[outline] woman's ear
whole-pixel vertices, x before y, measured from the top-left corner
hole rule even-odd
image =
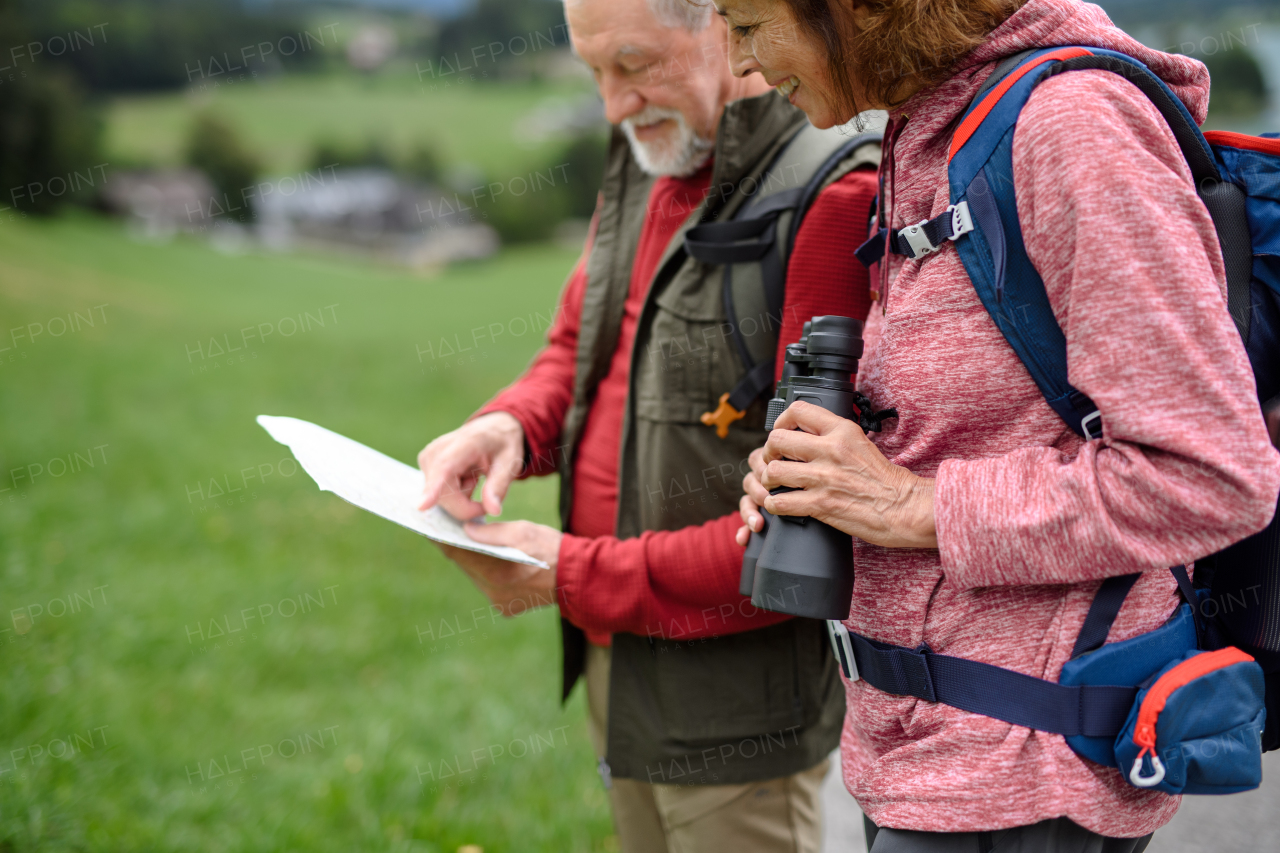
[[[868,3],[862,2],[855,2],[850,5],[850,15],[853,25],[861,30],[871,13],[871,9]]]

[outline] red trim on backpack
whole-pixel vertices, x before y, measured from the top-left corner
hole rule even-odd
[[[994,89],[986,95],[980,103],[963,121],[954,135],[948,157],[948,161],[954,157],[975,132],[1003,95],[1026,73],[1046,62],[1070,59],[1080,56],[1092,55],[1092,51],[1079,47],[1069,47],[1055,50],[1040,56],[1011,73]]]
[[[1212,145],[1244,149],[1272,155],[1280,155],[1280,139],[1262,138],[1236,132],[1215,130],[1204,132],[1205,139]]]
[[[1239,663],[1253,662],[1254,658],[1234,646],[1196,655],[1178,664],[1163,674],[1151,687],[1144,698],[1140,707],[1133,738],[1136,744],[1143,747],[1139,757],[1149,752],[1155,754],[1157,720],[1168,699],[1177,689],[1206,674]]]

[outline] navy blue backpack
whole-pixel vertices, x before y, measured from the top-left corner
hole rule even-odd
[[[1109,578],[1100,586],[1068,662],[1056,684],[979,662],[876,642],[831,623],[833,645],[847,677],[860,678],[886,692],[939,702],[1035,729],[1062,734],[1077,753],[1098,763],[1118,767],[1134,785],[1174,793],[1232,793],[1260,785],[1262,750],[1280,747],[1280,527],[1275,519],[1264,531],[1196,564],[1194,587],[1182,565],[1171,568],[1186,602],[1162,628],[1125,641],[1105,644],[1107,634],[1138,574]],[[1228,307],[1249,353],[1263,410],[1280,401],[1280,179],[1280,139],[1223,132],[1202,133],[1176,95],[1142,63],[1129,56],[1100,48],[1062,47],[1027,51],[1004,60],[977,94],[954,134],[949,157],[950,207],[939,217],[892,232],[883,227],[857,254],[868,266],[888,251],[917,260],[953,242],[984,306],[1051,406],[1071,429],[1087,441],[1103,436],[1098,407],[1068,381],[1065,337],[1053,314],[1043,282],[1026,254],[1016,210],[1011,150],[1017,118],[1036,85],[1055,74],[1082,69],[1108,70],[1134,83],[1159,109],[1180,145],[1219,236],[1228,280]]]

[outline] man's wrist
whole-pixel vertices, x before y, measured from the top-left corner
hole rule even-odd
[[[516,438],[522,442],[524,437],[524,430],[521,421],[511,412],[504,410],[493,410],[480,415],[475,418],[474,422],[487,421],[486,426],[497,429],[499,434]]]
[[[493,431],[500,442],[514,451],[523,459],[528,457],[529,451],[522,422],[511,412],[504,410],[493,410],[477,416],[471,423],[478,423],[485,420],[485,429]]]

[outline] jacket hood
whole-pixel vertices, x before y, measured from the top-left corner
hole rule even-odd
[[[1165,53],[1145,46],[1115,26],[1099,6],[1079,0],[1029,0],[1024,6],[991,33],[986,42],[960,60],[952,76],[974,78],[974,91],[980,83],[975,72],[986,70],[983,66],[1030,48],[1077,45],[1103,48],[1126,54],[1142,62],[1167,84],[1185,105],[1197,123],[1205,121],[1209,99],[1209,74],[1203,63],[1185,56]],[[920,98],[928,98],[933,89],[918,93],[904,105],[904,109]]]

